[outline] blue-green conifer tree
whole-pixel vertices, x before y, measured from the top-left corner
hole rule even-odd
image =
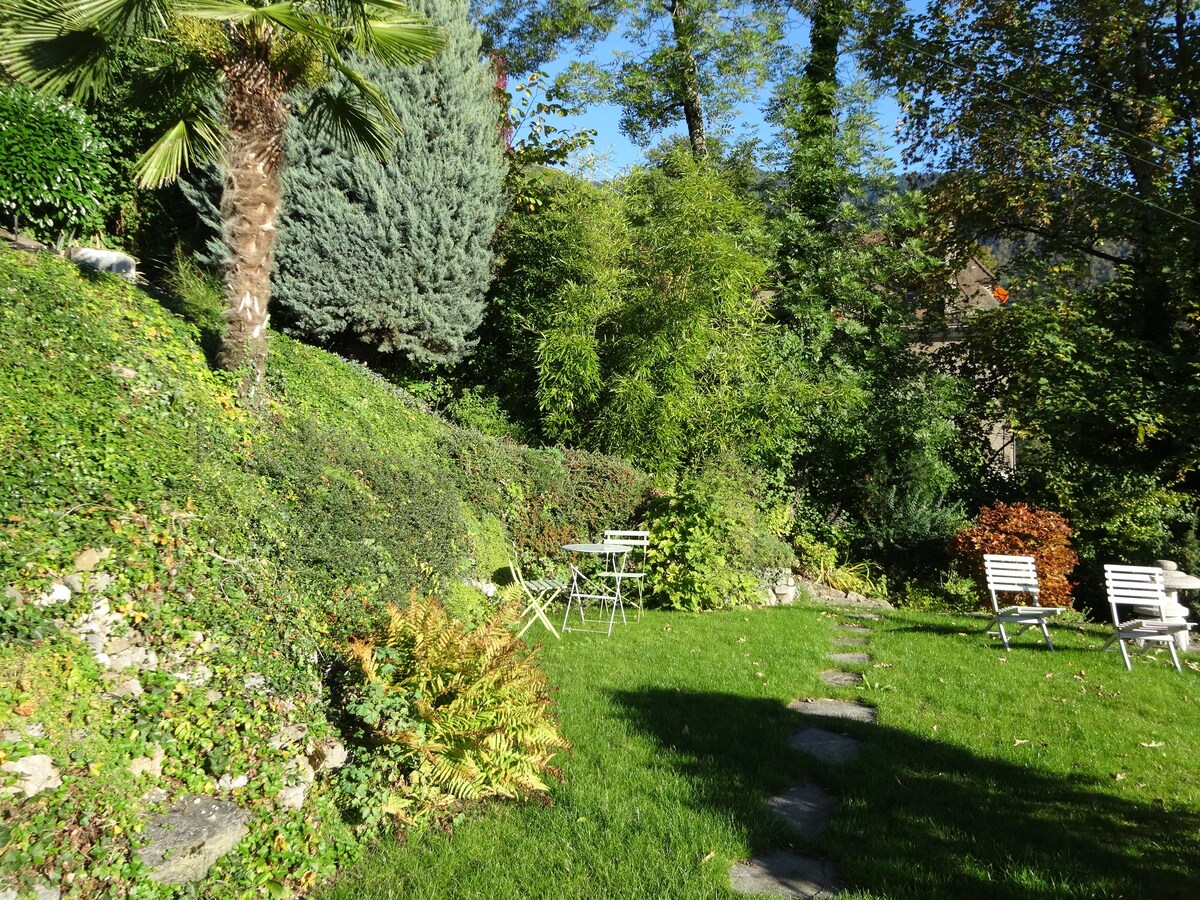
[[[445,29],[449,41],[441,54],[422,65],[390,68],[360,62],[355,68],[383,89],[396,111],[403,129],[388,162],[336,152],[327,142],[294,129],[288,136],[285,209],[280,221],[273,292],[278,322],[285,331],[357,357],[378,358],[381,353],[423,365],[458,361],[472,346],[472,333],[481,321],[492,265],[491,240],[501,211],[504,168],[494,74],[481,57],[479,34],[467,20],[467,0],[416,0],[409,5]]]

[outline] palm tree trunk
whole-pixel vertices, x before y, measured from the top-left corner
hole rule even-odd
[[[270,36],[260,34],[253,37],[235,34],[232,40],[234,51],[225,67],[228,88],[223,111],[227,128],[225,173],[220,208],[223,236],[228,252],[225,274],[226,300],[226,327],[218,362],[226,371],[246,369],[240,390],[243,400],[252,406],[258,405],[267,351],[268,307],[276,221],[280,204],[284,130],[289,113],[280,76],[269,63]]]

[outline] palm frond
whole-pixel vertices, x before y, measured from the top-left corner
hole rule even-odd
[[[380,158],[386,158],[392,148],[394,135],[399,126],[395,113],[378,87],[362,76],[346,70],[347,83],[339,89],[321,88],[314,92],[304,114],[305,123],[335,143],[357,150],[365,150]]]
[[[221,144],[221,129],[218,123],[209,117],[182,119],[169,128],[139,159],[135,165],[134,174],[138,184],[143,187],[156,188],[173,181],[197,159],[213,159],[219,155]]]
[[[410,12],[393,14],[385,19],[366,20],[352,37],[352,45],[357,52],[364,56],[374,57],[384,63],[409,65],[418,63],[436,56],[446,45],[446,35],[441,29],[426,19]]]
[[[136,33],[139,37],[161,33],[167,28],[169,21],[169,0],[33,0],[34,4],[57,7],[110,35],[128,35]]]

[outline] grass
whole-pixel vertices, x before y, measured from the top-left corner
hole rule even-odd
[[[452,836],[419,833],[405,845],[380,849],[319,894],[321,900],[443,897],[729,897],[727,870],[737,860],[785,847],[834,860],[847,886],[861,897],[1196,897],[1200,855],[1200,676],[1189,667],[1179,676],[1163,658],[1135,658],[1134,672],[1126,672],[1118,654],[1098,652],[1105,633],[1096,627],[1059,628],[1053,654],[1025,634],[1009,652],[982,634],[984,622],[976,617],[897,612],[874,624],[865,687],[837,689],[819,683],[838,617],[825,609],[796,607],[690,615],[653,613],[607,639],[573,634],[544,648],[544,663],[557,686],[565,732],[575,746],[550,807],[499,806],[461,824]],[[785,707],[792,698],[860,697],[878,708],[879,725],[836,724],[837,729],[866,738],[859,761],[841,768],[823,766],[787,745],[802,719]],[[763,799],[803,779],[819,782],[838,798],[834,820],[820,841],[806,844],[764,810]]]

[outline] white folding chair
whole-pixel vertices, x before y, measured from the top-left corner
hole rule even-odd
[[[643,608],[643,587],[646,575],[645,568],[646,551],[649,543],[649,532],[644,530],[606,530],[603,534],[603,544],[617,544],[630,547],[631,551],[622,561],[622,568],[615,567],[599,574],[603,577],[613,578],[620,582],[631,582],[637,585],[637,598],[636,605],[630,597],[629,605],[635,605],[640,622]]]
[[[993,619],[989,626],[988,634],[999,633],[1006,650],[1010,649],[1009,638],[1005,629],[1005,624],[1021,626],[1015,637],[1032,627],[1039,627],[1050,650],[1054,649],[1046,623],[1047,619],[1061,613],[1059,608],[1041,606],[1039,600],[1039,588],[1035,559],[1030,556],[1020,556],[985,554],[983,558],[987,587],[994,613]],[[1028,594],[1032,600],[1032,605],[1016,605],[1001,607],[997,594]]]
[[[1114,625],[1114,634],[1102,648],[1107,650],[1115,641],[1119,646],[1127,669],[1133,670],[1125,642],[1129,640],[1140,642],[1159,642],[1167,645],[1177,671],[1182,671],[1175,644],[1175,635],[1187,632],[1191,624],[1182,619],[1168,616],[1176,605],[1166,593],[1164,573],[1160,567],[1117,565],[1104,566],[1106,587]],[[1133,613],[1148,612],[1150,616],[1122,621],[1119,606],[1134,606]]]
[[[546,615],[547,606],[567,590],[568,584],[549,578],[530,580],[525,580],[515,559],[508,564],[514,583],[519,585],[528,603],[518,618],[518,622],[527,619],[517,635],[521,638],[534,622],[539,620],[559,640],[560,635]]]

